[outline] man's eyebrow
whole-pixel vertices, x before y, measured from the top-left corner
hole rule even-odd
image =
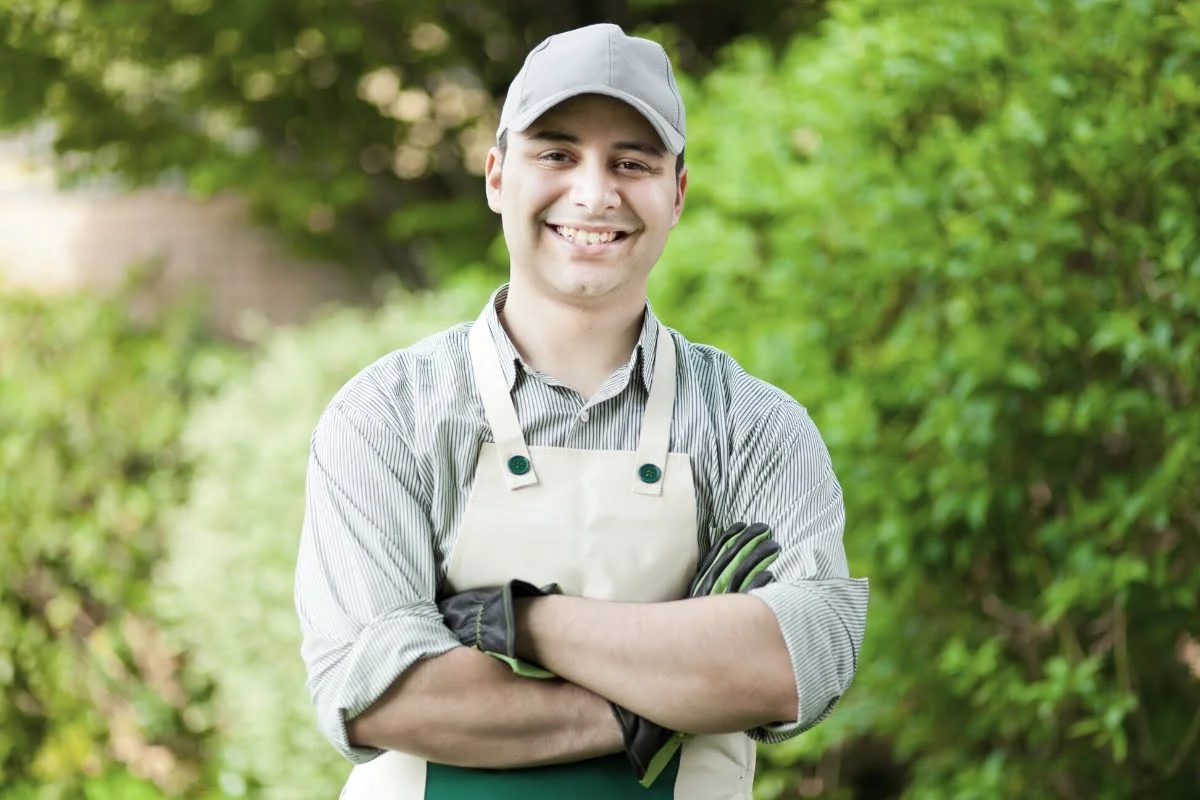
[[[637,141],[625,141],[616,143],[617,149],[624,150],[632,150],[659,157],[665,155],[665,148],[657,144],[651,142]]]
[[[577,145],[581,140],[578,136],[564,131],[549,129],[542,129],[528,136],[530,141],[564,142]],[[659,157],[665,155],[665,148],[653,142],[632,140],[616,142],[615,148],[619,150],[631,150]]]
[[[543,129],[527,137],[532,141],[537,141],[566,142],[576,144],[580,141],[579,137],[565,132],[548,129]]]

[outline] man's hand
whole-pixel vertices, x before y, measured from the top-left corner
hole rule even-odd
[[[708,596],[718,594],[745,592],[771,583],[774,579],[768,568],[778,557],[780,545],[772,538],[770,528],[762,523],[747,524],[738,522],[725,531],[711,549],[700,567],[689,592],[690,597]]]
[[[489,654],[507,663],[517,675],[538,678],[554,678],[553,673],[516,658],[517,625],[514,602],[516,598],[542,596],[561,593],[557,585],[553,583],[541,588],[520,580],[513,580],[502,586],[474,589],[441,598],[437,603],[446,624],[462,644]]]
[[[739,522],[727,529],[714,544],[700,565],[689,591],[689,597],[696,597],[743,592],[769,584],[775,579],[768,568],[778,557],[780,547],[771,537],[770,527],[761,523],[746,524]],[[627,710],[612,702],[614,714],[621,726],[627,755],[643,787],[650,787],[689,735],[669,730]]]

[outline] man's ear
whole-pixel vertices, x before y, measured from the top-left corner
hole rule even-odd
[[[688,169],[686,164],[682,169],[677,182],[675,206],[674,207],[674,214],[671,226],[673,228],[678,224],[683,210],[688,180]]]
[[[500,213],[500,197],[503,156],[497,147],[491,147],[488,152],[485,163],[485,189],[489,207],[496,213]]]

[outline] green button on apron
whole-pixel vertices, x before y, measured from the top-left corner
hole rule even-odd
[[[426,800],[589,800],[624,800],[628,798],[650,800],[673,800],[679,759],[678,753],[650,788],[641,788],[624,752],[613,755],[570,764],[511,770],[468,769],[431,763],[427,764]]]

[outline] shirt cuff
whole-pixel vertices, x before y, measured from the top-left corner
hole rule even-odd
[[[347,722],[363,712],[385,693],[398,677],[419,660],[434,657],[461,645],[432,605],[429,609],[410,607],[390,613],[374,621],[364,629],[337,666],[337,686],[320,698],[318,707],[319,723],[326,736],[343,756],[356,765],[366,763],[384,752],[380,748],[355,746],[350,743],[347,731]]]
[[[840,578],[816,581],[776,582],[749,592],[768,606],[776,616],[791,660],[798,698],[797,716],[794,720],[769,724],[746,732],[752,739],[767,744],[782,742],[815,726],[827,716],[850,685],[856,672],[858,655],[864,634],[868,599],[868,581],[864,579]]]

